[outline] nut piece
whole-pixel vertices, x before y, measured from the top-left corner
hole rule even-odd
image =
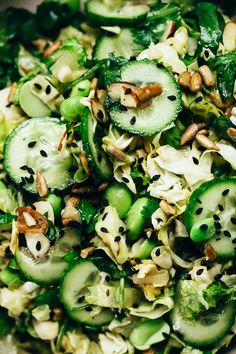
[[[194,92],[198,92],[201,91],[202,87],[202,78],[199,72],[195,72],[191,77],[190,84],[190,91]]]
[[[196,138],[197,142],[202,146],[209,150],[221,151],[220,150],[217,146],[216,146],[214,142],[209,139],[209,138],[204,135],[200,134],[197,134],[195,138]]]
[[[81,152],[79,156],[81,163],[86,174],[88,175],[90,174],[90,170],[87,158],[85,154]]]
[[[137,93],[138,98],[141,102],[145,102],[150,100],[158,96],[162,93],[162,87],[158,84],[151,84],[146,86],[145,86],[141,88],[141,91]]]
[[[175,215],[176,211],[174,207],[164,200],[161,200],[159,207],[160,205],[160,207],[166,214],[172,216],[170,215]]]
[[[80,202],[80,199],[77,197],[71,197],[67,200],[66,205],[69,206],[76,208],[79,204]]]
[[[130,88],[126,89],[123,85],[120,96],[120,103],[126,107],[131,108],[136,108],[140,105],[140,101],[136,93],[134,93]]]
[[[41,214],[38,211],[34,210],[29,206],[22,206],[24,207],[19,207],[16,209],[17,221],[17,229],[19,233],[29,233],[34,234],[43,233],[47,232],[48,228],[48,222],[46,218]],[[34,219],[34,222],[31,221]]]
[[[107,154],[108,154],[113,157],[119,160],[119,161],[128,162],[129,160],[129,158],[123,151],[112,145],[107,145],[105,149]]]
[[[232,140],[235,141],[236,141],[236,129],[232,127],[228,129],[227,132],[227,133]]]
[[[192,124],[188,126],[188,127],[183,134],[181,138],[181,145],[184,145],[185,144],[194,138],[194,137],[197,133],[199,129],[198,125],[195,123]]]
[[[105,109],[100,101],[96,98],[92,98],[90,102],[91,102],[91,107],[92,113],[95,119],[100,122],[102,123],[106,123],[108,120],[108,116],[105,110]]]
[[[215,250],[212,246],[208,244],[204,250],[204,252],[206,256],[207,260],[214,261],[216,258],[217,254]]]
[[[217,107],[221,109],[225,109],[229,107],[231,106],[229,105],[231,105],[233,101],[233,97],[223,102],[219,93],[217,92],[210,92],[209,94],[213,102]]]
[[[236,49],[236,23],[232,22],[228,22],[225,27],[223,33],[223,44],[227,52],[228,51],[235,51]]]
[[[17,84],[15,81],[11,86],[7,99],[8,102],[10,103],[14,102],[13,101],[14,94],[17,88]]]
[[[88,247],[80,251],[82,252],[80,254],[81,258],[85,259],[93,253],[95,249],[95,247],[91,246],[92,247]]]
[[[43,56],[46,57],[50,56],[52,54],[60,47],[61,43],[61,42],[58,38],[53,44],[46,48],[43,52]]]
[[[181,73],[178,80],[180,86],[185,87],[183,88],[188,88],[190,87],[191,77],[190,73],[189,71],[185,71]]]
[[[40,197],[45,197],[47,196],[49,192],[47,183],[45,177],[38,171],[36,171],[36,179],[35,177],[36,182],[36,186],[38,193]]]
[[[207,65],[204,65],[200,67],[199,70],[200,73],[206,86],[211,87],[215,85],[216,84],[216,80],[215,77],[210,69]]]

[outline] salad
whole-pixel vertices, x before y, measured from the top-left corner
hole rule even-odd
[[[0,14],[0,308],[0,353],[19,354],[35,353],[100,354],[203,354],[226,353],[236,334],[236,105],[236,24],[221,8],[210,2],[198,2],[194,5],[187,1],[163,3],[159,1],[87,0],[83,6],[76,0],[42,2],[34,15],[25,9],[9,8]]]

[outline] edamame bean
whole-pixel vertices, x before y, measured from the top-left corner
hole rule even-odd
[[[107,188],[104,194],[104,199],[108,201],[110,205],[116,208],[119,216],[121,218],[125,217],[132,204],[132,194],[131,192],[125,184],[116,182]]]
[[[197,243],[201,243],[205,242],[214,236],[216,230],[214,225],[215,223],[213,218],[207,218],[205,219],[200,221],[194,224],[190,232],[190,236],[193,241]]]
[[[45,198],[43,198],[43,199],[48,201],[52,206],[54,213],[55,217],[59,217],[61,213],[62,207],[62,200],[60,196],[56,196],[55,194],[50,194]]]
[[[134,258],[145,259],[150,258],[152,250],[156,248],[157,244],[157,243],[150,239],[140,239],[142,240],[138,240],[132,247],[132,257]]]
[[[165,335],[167,335],[170,333],[170,329],[169,325],[161,318],[159,318],[154,320],[150,319],[151,320],[146,320],[138,324],[132,331],[129,338],[131,343],[136,349],[141,350],[145,350],[149,349],[152,345],[160,342],[164,340],[165,340]]]
[[[81,96],[79,97],[84,97],[88,96],[91,88],[91,82],[89,80],[85,80],[78,83],[78,84],[74,86],[70,94],[70,97]]]
[[[85,109],[85,106],[80,103],[80,101],[82,97],[80,96],[76,96],[74,97],[70,97],[63,101],[62,105],[61,103],[60,111],[61,115],[67,120],[71,122],[80,120],[79,119],[79,116],[81,112]]]

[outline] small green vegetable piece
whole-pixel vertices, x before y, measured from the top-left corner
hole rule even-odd
[[[61,197],[54,194],[50,194],[46,197],[42,199],[44,200],[47,200],[52,206],[55,216],[58,217],[60,216],[62,208],[62,199]]]
[[[84,80],[75,85],[72,89],[70,96],[71,97],[79,96],[84,97],[88,96],[90,91],[91,86],[91,82],[88,80]]]
[[[209,218],[202,220],[194,224],[190,232],[190,236],[193,241],[197,243],[201,243],[206,241],[213,237],[215,234],[216,229],[215,228],[214,223],[215,223],[213,218]]]
[[[125,184],[116,182],[109,186],[106,190],[104,194],[104,199],[108,201],[110,205],[116,208],[119,216],[121,218],[125,217],[132,204],[132,194],[131,192]]]
[[[161,318],[153,320],[146,320],[142,322],[135,327],[131,333],[129,338],[134,347],[139,350],[145,350],[149,349],[151,345],[158,343],[164,340],[165,340],[165,335],[168,335],[170,332],[170,328],[168,324]]]
[[[214,128],[216,133],[219,138],[229,141],[232,145],[236,146],[235,142],[231,139],[227,133],[227,131],[229,128],[234,127],[231,121],[228,116],[222,115],[222,116],[215,118],[212,119],[211,123]]]
[[[8,214],[0,214],[0,230],[11,230],[12,226],[13,219],[14,221],[16,217],[14,215]]]
[[[80,113],[85,109],[85,106],[80,103],[80,101],[82,97],[80,96],[72,96],[74,97],[70,97],[63,101],[60,108],[61,115],[67,120],[71,122],[78,121]]]
[[[150,239],[144,239],[146,240],[141,239],[143,240],[139,240],[133,245],[132,250],[132,257],[141,259],[145,259],[150,258],[151,253],[153,249],[157,246],[156,242]]]
[[[21,285],[23,284],[23,280],[21,276],[17,270],[13,270],[8,265],[7,267],[3,269],[0,273],[0,278],[1,282],[2,282],[10,288],[16,288]]]

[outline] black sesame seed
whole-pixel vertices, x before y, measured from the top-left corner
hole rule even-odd
[[[135,61],[136,59],[136,57],[135,56],[131,56],[130,59],[130,61]]]
[[[222,229],[222,225],[218,222],[215,222],[214,225],[216,229]]]
[[[134,303],[133,306],[133,308],[138,308],[140,306],[138,304]]]
[[[111,278],[107,275],[106,274],[105,280],[106,282],[110,282],[111,280]]]
[[[143,162],[144,158],[143,157],[139,157],[141,158],[138,158],[138,163],[141,164]]]
[[[198,198],[196,198],[196,201],[200,204],[202,204],[202,201]]]
[[[30,177],[25,177],[26,182],[30,184],[34,183],[34,179],[33,175],[30,175]]]
[[[104,212],[105,208],[102,208],[98,211],[102,214]]]
[[[126,183],[129,183],[129,179],[125,177],[122,177],[122,181]]]
[[[204,231],[206,231],[208,229],[208,225],[206,224],[202,224],[201,226],[200,224],[200,229]]]
[[[20,233],[19,236],[19,246],[22,247],[26,247],[27,246],[26,239],[24,234]]]
[[[204,52],[205,57],[208,58],[209,58],[209,52],[210,51],[206,50]]]
[[[36,145],[36,141],[32,141],[28,143],[28,147],[31,148],[35,146]]]
[[[103,222],[106,218],[108,214],[109,213],[105,213],[102,218],[102,220]]]
[[[81,296],[80,298],[79,296],[78,303],[82,303],[85,299],[85,296]]]
[[[90,306],[84,309],[88,312],[92,312],[92,310],[93,312],[92,307],[90,307]]]
[[[43,150],[40,150],[40,153],[42,157],[47,157],[47,153]]]
[[[97,113],[98,118],[102,120],[104,118],[104,114],[102,110],[100,108]]]
[[[134,116],[133,116],[130,121],[130,124],[133,125],[134,125],[136,121],[136,117]]]
[[[131,88],[127,88],[125,91],[125,95],[131,94],[132,92]]]
[[[231,218],[230,220],[232,224],[236,225],[236,218]]]
[[[176,96],[172,95],[166,97],[171,101],[175,101],[176,100]]]
[[[226,196],[229,192],[229,189],[227,189],[222,192],[222,196]]]
[[[109,204],[108,200],[106,199],[103,200],[103,205],[106,206],[110,205]]]
[[[218,215],[216,214],[214,214],[213,217],[215,221],[219,221],[220,219]]]
[[[125,235],[127,232],[127,230],[124,230],[121,234],[121,235]]]
[[[107,289],[106,294],[108,297],[110,294],[110,293],[109,289]]]
[[[219,281],[221,279],[222,275],[223,274],[218,274],[213,278],[217,281]]]
[[[194,164],[198,165],[199,164],[199,160],[195,157],[193,155],[192,159],[194,163]]]
[[[169,335],[167,333],[163,332],[162,331],[162,335],[165,339],[169,339]]]
[[[227,230],[226,230],[223,232],[225,236],[230,238],[231,237],[231,233]]]
[[[122,226],[120,226],[118,232],[121,233],[124,231],[124,227]]]
[[[34,83],[34,87],[38,90],[42,90],[42,86],[40,84],[36,83]]]
[[[11,254],[10,246],[7,246],[5,250],[5,254],[7,255]]]
[[[116,236],[114,239],[115,242],[119,242],[121,239],[121,237],[120,236]]]
[[[221,238],[219,237],[214,240],[218,241],[222,239]]]
[[[101,226],[100,231],[104,233],[108,233],[108,232],[107,228],[103,227],[102,228]]]
[[[224,209],[224,207],[220,204],[218,204],[218,209],[221,211],[225,210]]]
[[[28,170],[28,166],[26,165],[24,165],[19,168],[22,170],[26,170],[24,171]]]
[[[155,254],[158,258],[160,255],[160,249],[158,248],[155,253]]]
[[[119,107],[121,111],[127,111],[128,110],[126,106],[120,104]]]
[[[156,220],[158,223],[163,222],[163,219],[159,218],[156,218]]]
[[[48,84],[45,90],[45,92],[48,96],[51,92],[51,86],[49,85]]]
[[[138,264],[141,264],[142,262],[139,258],[135,258],[135,262]]]
[[[36,207],[33,203],[31,207],[33,210],[36,210]]]
[[[200,268],[202,269],[198,269],[196,273],[197,275],[201,275],[203,273],[204,269]]]
[[[36,250],[39,251],[41,250],[41,243],[39,240],[36,244]]]
[[[232,243],[235,244],[236,242],[236,238],[232,240]]]
[[[35,174],[34,170],[30,167],[28,167],[27,170],[29,174],[34,175]]]
[[[204,208],[198,208],[195,212],[196,215],[200,215],[202,213],[203,209]]]
[[[158,181],[160,177],[160,175],[155,175],[152,177],[152,181]]]
[[[53,190],[53,191],[56,196],[60,196],[61,194],[60,190],[56,188]]]
[[[70,144],[71,147],[76,148],[78,147],[77,143],[73,142]]]
[[[198,103],[202,101],[204,99],[202,98],[204,97],[200,96],[198,97],[193,101],[196,103]]]

